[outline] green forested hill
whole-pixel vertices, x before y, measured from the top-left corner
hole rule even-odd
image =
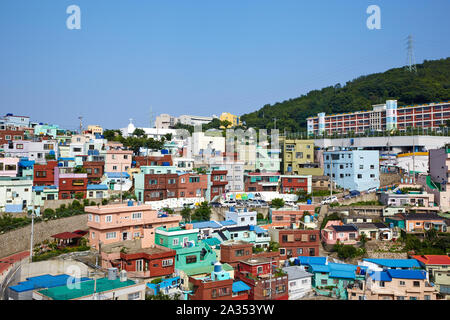
[[[287,132],[297,132],[306,130],[306,118],[317,115],[317,113],[324,112],[328,114],[364,110],[371,110],[371,105],[384,103],[390,99],[398,100],[398,106],[450,100],[450,58],[440,60],[426,61],[422,64],[417,65],[417,74],[409,72],[403,68],[396,68],[380,73],[363,76],[348,82],[343,86],[337,85],[324,88],[320,90],[314,90],[305,95],[272,105],[266,105],[257,111],[241,116],[241,120],[245,122],[247,127],[272,129],[274,125],[273,119],[277,118],[276,127]]]

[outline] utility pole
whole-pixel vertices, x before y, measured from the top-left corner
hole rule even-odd
[[[415,167],[415,138],[413,133],[413,181],[415,185],[416,182]]]
[[[270,257],[270,278],[269,282],[270,280],[269,289],[269,300],[272,300],[272,276],[273,268],[272,261],[272,257]]]
[[[276,124],[277,118],[276,117],[272,120],[274,120],[274,130],[276,130]]]
[[[120,165],[120,200],[121,204],[123,203],[122,194],[122,187],[123,183],[122,178],[122,162]]]
[[[34,227],[34,209],[31,214],[32,221],[31,224],[31,232],[30,249],[30,263],[32,262],[33,250]]]
[[[333,173],[331,172],[333,172],[332,155],[330,152],[330,196],[332,196],[333,192],[333,182],[332,177]]]

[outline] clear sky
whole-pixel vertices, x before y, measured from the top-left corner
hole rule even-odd
[[[402,66],[406,63],[406,36],[414,35],[416,63],[450,56],[450,0],[307,0],[38,0],[0,0],[0,115],[11,113],[30,116],[33,121],[54,123],[73,130],[78,127],[78,116],[83,115],[85,124],[99,124],[106,128],[124,128],[132,117],[136,126],[149,126],[151,106],[155,116],[161,113],[203,115],[219,115],[225,111],[241,115],[256,110],[265,105],[297,97],[311,90],[348,81],[359,76]],[[66,8],[73,3],[81,8],[81,30],[69,30],[66,26]],[[367,7],[373,4],[381,8],[381,30],[370,30],[366,27]]]

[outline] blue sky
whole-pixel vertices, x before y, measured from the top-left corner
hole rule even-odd
[[[99,124],[107,128],[125,127],[131,117],[138,126],[149,126],[151,106],[155,117],[159,113],[205,115],[219,114],[225,111],[237,114],[252,112],[265,105],[297,97],[311,90],[348,81],[359,76],[402,66],[406,64],[406,36],[414,35],[416,62],[450,56],[450,18],[450,0],[419,1],[393,0],[352,1],[330,0],[129,0],[125,1],[87,0],[1,0],[0,5],[0,115],[8,112],[29,116],[35,121],[59,124],[64,127],[74,129],[78,127],[78,116],[83,115],[85,124]],[[81,7],[81,30],[67,30],[66,25],[66,8],[73,3]],[[373,3],[381,8],[381,30],[368,30],[366,8]]]

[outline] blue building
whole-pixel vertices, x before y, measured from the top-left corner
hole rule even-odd
[[[324,152],[324,174],[332,177],[333,182],[338,186],[345,189],[363,191],[373,188],[379,188],[380,184],[379,175],[379,151],[373,150],[352,150],[348,151],[345,150]]]

